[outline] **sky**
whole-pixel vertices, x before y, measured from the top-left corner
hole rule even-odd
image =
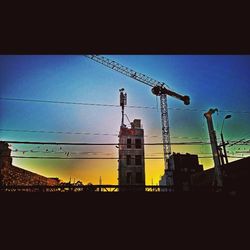
[[[150,87],[110,69],[82,55],[0,55],[0,111],[0,140],[36,141],[117,143],[119,129],[121,121],[121,108],[113,106],[75,105],[6,100],[5,98],[12,98],[69,102],[78,102],[92,104],[106,104],[119,105],[119,89],[124,88],[128,98],[128,105],[148,108],[134,108],[126,107],[125,111],[130,121],[141,118],[145,135],[145,142],[161,142],[161,126],[159,100],[152,93]],[[219,112],[213,115],[214,124],[218,140],[223,119],[229,113],[233,117],[225,121],[223,132],[226,141],[230,141],[250,138],[250,103],[249,99],[250,87],[250,55],[103,55],[137,71],[167,84],[171,90],[184,95],[189,95],[191,101],[189,106],[185,106],[183,102],[168,96],[169,118],[171,142],[208,141],[208,132],[204,112],[211,108],[218,108]],[[40,159],[25,159],[13,158],[13,165],[50,177],[58,177],[64,181],[79,180],[85,184],[90,182],[97,185],[101,176],[103,184],[117,184],[118,169],[118,163],[116,159],[103,160],[62,160]],[[118,157],[118,152],[116,146],[68,146],[32,145],[12,144],[12,156],[65,156],[69,151],[69,157]],[[200,146],[188,145],[182,146],[172,145],[172,152],[199,154],[199,161],[205,169],[213,167],[213,162],[211,156],[210,145]],[[146,160],[145,168],[146,174],[146,184],[158,184],[159,178],[164,172],[164,163],[162,159]],[[236,157],[246,157],[250,154],[240,152],[249,150],[249,144],[228,147],[229,155]],[[164,156],[162,146],[145,146],[145,155],[149,157],[159,157]],[[41,132],[8,131],[6,130],[20,130],[45,131]],[[47,133],[48,131],[65,133]],[[79,132],[89,134],[73,134]],[[230,162],[238,158],[230,158]]]

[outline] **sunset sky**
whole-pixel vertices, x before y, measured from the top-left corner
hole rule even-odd
[[[146,137],[144,142],[162,142],[161,133],[161,125],[159,103],[151,91],[150,87],[112,70],[81,55],[0,55],[0,116],[0,140],[37,141],[117,143],[119,129],[121,121],[121,107],[45,103],[7,100],[3,98],[14,98],[70,102],[77,102],[89,104],[106,104],[119,105],[119,89],[124,87],[128,97],[128,105],[140,106],[145,108],[125,108],[125,112],[131,121],[135,119],[141,119]],[[223,118],[228,114],[232,114],[232,118],[225,121],[223,133],[226,141],[230,141],[250,138],[250,103],[249,99],[250,87],[250,56],[245,55],[118,55],[107,55],[105,56],[135,70],[167,84],[173,90],[184,95],[190,95],[191,102],[189,106],[185,106],[182,102],[171,97],[168,98],[171,142],[209,141],[206,121],[203,115],[209,108],[218,108],[219,112],[213,116],[218,141]],[[85,184],[89,182],[97,185],[101,175],[103,184],[117,184],[118,168],[118,160],[59,160],[37,159],[13,159],[13,165],[50,177],[58,177],[66,182],[70,179],[81,180]],[[65,153],[69,152],[69,157],[118,157],[118,152],[116,146],[65,146],[31,145],[13,144],[11,148],[15,156],[52,156],[67,157]],[[146,160],[146,184],[158,184],[159,178],[164,172],[164,164],[162,160]],[[188,146],[172,146],[172,152],[189,153],[197,154],[201,157],[211,157],[210,146]],[[162,146],[145,146],[145,155],[149,157],[159,157],[164,156]],[[250,154],[236,153],[240,151],[246,151],[250,149],[249,145],[228,147],[229,155],[243,157],[250,156]],[[213,166],[212,158],[199,158],[205,169]],[[38,132],[10,131],[6,130],[20,130],[45,131],[42,133]],[[238,158],[229,158],[230,162]],[[79,132],[83,134],[73,134]]]

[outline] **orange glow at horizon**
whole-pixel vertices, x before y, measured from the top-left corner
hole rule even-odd
[[[118,162],[116,159],[96,160],[43,160],[21,159],[13,159],[13,165],[47,177],[57,177],[66,183],[70,180],[81,181],[85,184],[90,183],[95,184],[99,184],[100,176],[102,180],[102,184],[109,184],[118,185]],[[152,185],[150,184],[158,185],[160,178],[164,173],[164,159],[145,159],[145,181],[146,185]],[[163,149],[161,145],[157,146],[145,146],[145,157],[156,157],[163,158]],[[189,152],[194,154],[194,152],[198,154],[203,151],[200,147],[194,146],[187,146],[172,146],[172,152],[178,152],[182,153]],[[204,170],[213,166],[213,158],[200,158],[198,163],[203,164]],[[116,157],[115,150],[111,151],[112,157]],[[207,147],[205,145],[204,151],[209,152]]]

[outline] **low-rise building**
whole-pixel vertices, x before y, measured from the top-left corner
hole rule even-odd
[[[195,173],[202,172],[203,170],[203,166],[199,164],[198,157],[198,155],[188,154],[173,153],[170,157],[169,161],[171,165],[173,170],[166,170],[159,183],[159,185],[163,186],[167,185],[168,187],[169,188],[161,188],[162,191],[167,191],[171,190],[178,191],[189,191],[192,189],[191,184],[191,175]],[[168,180],[167,176],[170,174],[174,175],[173,176],[173,187],[169,186],[168,184]]]
[[[226,192],[237,192],[242,193],[250,191],[250,186],[249,182],[250,178],[250,157],[248,157],[243,159],[231,162],[222,166],[221,166],[223,186],[223,190]],[[195,191],[212,191],[214,188],[213,184],[214,182],[214,167],[206,170],[199,173],[196,173],[191,176],[191,185]]]
[[[12,186],[41,185],[51,186],[58,185],[61,181],[57,178],[49,178],[18,167],[12,165],[12,162],[11,151],[8,146],[8,143],[0,141],[0,186]]]

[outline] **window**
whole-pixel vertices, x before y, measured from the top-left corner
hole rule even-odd
[[[128,172],[126,176],[126,182],[127,184],[131,184],[132,175],[131,172]]]
[[[136,155],[135,158],[135,165],[142,165],[142,156],[140,155]]]
[[[127,165],[131,165],[131,156],[129,155],[127,155]]]
[[[131,139],[127,139],[127,148],[131,148]]]
[[[140,172],[136,172],[136,183],[142,183],[142,173]]]
[[[135,148],[141,148],[141,139],[135,139]]]

